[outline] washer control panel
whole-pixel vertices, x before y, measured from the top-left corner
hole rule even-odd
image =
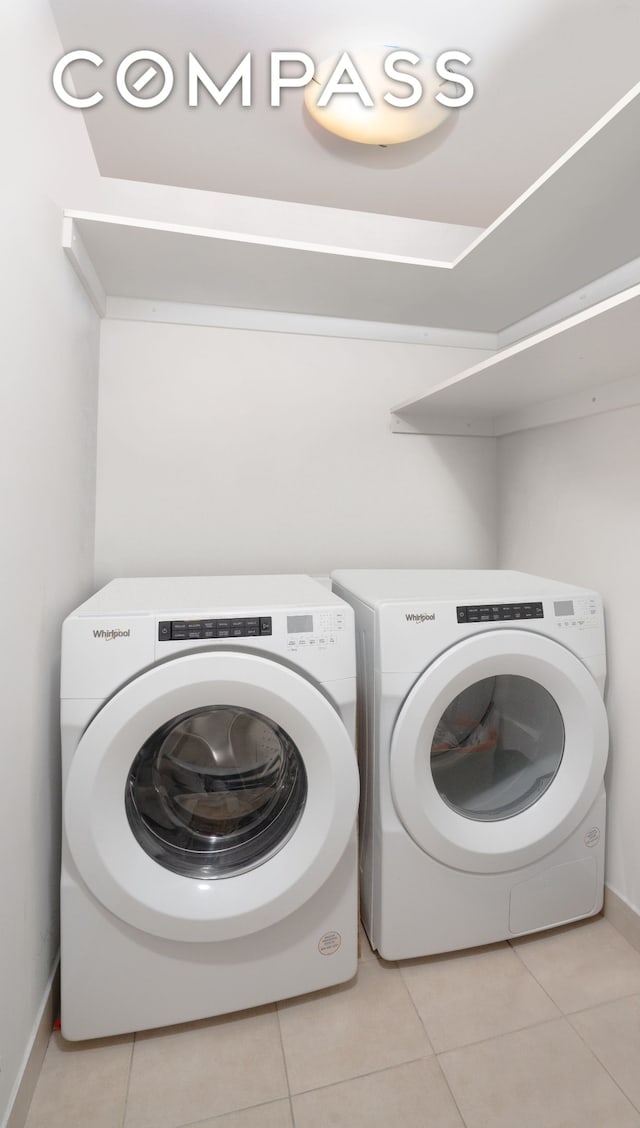
[[[345,614],[341,608],[336,608],[310,613],[287,615],[286,619],[287,641],[287,647],[289,651],[302,651],[315,648],[324,649],[335,645],[338,639],[339,633],[345,630]]]
[[[512,603],[508,604],[500,603],[488,605],[457,606],[456,610],[458,623],[478,623],[485,622],[540,619],[544,617],[543,602],[530,602],[528,603]]]
[[[158,640],[163,641],[239,638],[268,636],[272,635],[272,616],[267,616],[256,617],[160,621],[158,628]]]

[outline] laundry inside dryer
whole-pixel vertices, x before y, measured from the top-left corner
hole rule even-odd
[[[565,736],[561,714],[551,695],[538,683],[521,676],[501,674],[476,682],[459,693],[445,710],[436,726],[430,752],[431,772],[440,796],[453,809],[466,817],[481,821],[494,821],[512,817],[527,809],[546,791],[558,771],[564,750]]]

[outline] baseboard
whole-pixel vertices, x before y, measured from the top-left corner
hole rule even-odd
[[[7,1118],[3,1122],[1,1128],[24,1128],[28,1112],[38,1079],[48,1044],[54,1020],[59,1010],[59,964],[56,962],[45,992],[39,1016],[36,1020],[20,1073],[17,1079],[9,1106]]]
[[[605,885],[604,910],[604,915],[610,922],[633,947],[640,951],[640,915],[617,894]]]

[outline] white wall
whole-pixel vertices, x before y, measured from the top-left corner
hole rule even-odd
[[[58,683],[60,619],[87,593],[92,578],[98,321],[61,251],[61,212],[68,179],[96,173],[81,119],[60,111],[48,89],[51,65],[61,50],[45,0],[22,0],[2,8],[0,56],[4,90],[0,192],[2,247],[0,278],[0,417],[2,424],[0,463],[2,646],[0,653],[0,713],[2,720],[0,811],[0,1124],[4,1121],[30,1045],[57,952],[59,817]]]
[[[484,355],[477,351],[251,331],[109,320],[103,323],[101,346],[96,531],[96,573],[101,583],[116,575],[300,571],[325,574],[337,566],[493,566],[495,556],[495,443],[484,441],[391,434],[389,407]]]
[[[609,670],[607,700],[611,731],[610,757],[608,771],[607,885],[640,913],[640,616],[637,592],[640,573],[640,408],[631,408],[583,420],[510,436],[498,441],[499,523],[499,565],[549,576],[599,590],[604,598]]]

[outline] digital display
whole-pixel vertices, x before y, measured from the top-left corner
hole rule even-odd
[[[572,600],[566,600],[562,601],[554,601],[554,614],[557,616],[561,616],[574,615],[574,604]]]
[[[313,615],[295,615],[293,616],[287,616],[287,633],[309,633],[313,631]]]

